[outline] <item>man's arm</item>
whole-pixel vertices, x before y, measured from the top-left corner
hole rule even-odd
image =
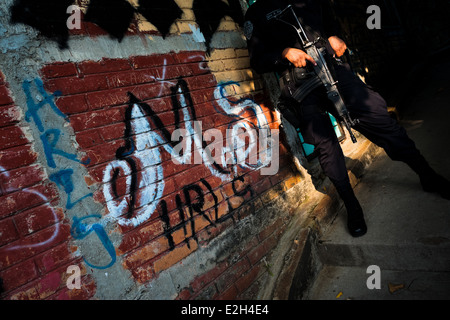
[[[345,52],[347,49],[347,47],[344,41],[338,37],[336,36],[332,36],[328,38],[328,41],[330,45],[334,51],[337,57],[341,57]]]

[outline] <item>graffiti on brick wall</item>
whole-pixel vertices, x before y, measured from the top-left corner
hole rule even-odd
[[[48,127],[48,121],[44,122],[41,117],[40,112],[44,107],[49,107],[55,115],[69,121],[67,116],[59,110],[55,103],[54,99],[62,94],[58,91],[51,94],[45,91],[42,81],[37,78],[32,81],[28,80],[24,81],[22,86],[26,97],[27,106],[27,110],[25,114],[25,120],[29,122],[33,122],[41,133],[40,137],[48,167],[56,170],[49,175],[49,179],[55,183],[59,189],[63,191],[67,196],[66,205],[66,209],[71,210],[84,199],[92,196],[93,194],[89,193],[75,200],[71,198],[75,187],[72,178],[74,172],[73,168],[61,168],[57,157],[61,157],[69,160],[73,162],[77,165],[86,165],[90,163],[89,159],[85,160],[79,160],[77,155],[70,153],[58,148],[58,143],[62,145],[61,131],[57,128]],[[87,219],[98,218],[102,217],[99,215],[92,215],[81,218],[74,216],[71,231],[72,236],[76,239],[85,239],[90,233],[94,232],[98,237],[111,258],[111,262],[104,266],[99,266],[91,264],[85,259],[86,264],[92,267],[101,269],[109,267],[115,263],[116,257],[114,248],[102,224],[97,223],[91,224],[87,224],[83,221]],[[41,246],[51,242],[57,235],[59,231],[59,223],[51,237],[47,240],[38,244],[28,245],[25,247]],[[34,190],[23,190],[20,192],[33,192],[43,200],[48,201],[45,196]],[[57,221],[57,217],[53,207],[51,209]],[[18,249],[24,246],[16,246],[9,249]]]
[[[232,102],[226,96],[224,90],[228,86],[237,84],[232,82],[219,85],[216,90],[215,97],[222,113],[235,119],[229,126],[233,142],[226,146],[218,144],[219,148],[214,148],[216,152],[214,159],[211,152],[207,152],[209,146],[202,137],[201,122],[197,122],[194,105],[186,82],[181,78],[176,85],[171,88],[172,93],[173,113],[175,117],[175,131],[180,129],[180,112],[182,113],[184,126],[185,148],[177,149],[178,141],[174,142],[171,134],[158,116],[149,105],[138,100],[133,94],[129,93],[130,101],[126,111],[125,146],[119,148],[116,153],[116,160],[108,164],[104,171],[103,182],[103,193],[109,212],[109,217],[117,220],[120,225],[129,226],[136,226],[151,218],[163,195],[165,183],[160,147],[170,154],[172,158],[181,164],[192,163],[192,157],[199,159],[201,163],[207,167],[211,174],[225,181],[235,181],[238,176],[237,166],[258,170],[267,166],[273,161],[272,148],[277,143],[276,136],[272,137],[268,122],[260,106],[250,99],[243,99]],[[201,202],[193,204],[189,195],[189,190],[197,193],[197,199],[201,199],[203,195],[202,189],[196,185],[184,188],[185,201],[190,211],[203,214]],[[257,130],[251,130],[252,126],[263,132],[269,133],[259,153],[260,157],[254,159],[253,164],[246,162],[250,154],[257,154],[256,136]],[[124,195],[118,195],[116,186],[119,176],[126,177],[126,191]],[[256,117],[257,123],[252,123],[240,115],[249,108]],[[243,137],[234,133],[240,129],[246,129],[249,134]],[[203,184],[209,192],[210,188],[204,180]],[[245,142],[245,137],[250,137],[250,144]],[[212,223],[210,219],[204,215],[205,219]],[[181,202],[178,198],[177,204]]]
[[[166,37],[172,25],[183,16],[183,11],[174,0],[142,0],[130,2],[126,0],[90,0],[84,17],[84,21],[95,23],[114,38],[121,41],[130,28],[136,14],[140,14],[149,22],[155,26],[162,36]],[[38,30],[44,36],[57,41],[61,48],[68,48],[69,31],[67,25],[68,16],[67,8],[77,2],[74,0],[16,0],[11,8],[11,22],[26,24]],[[204,36],[204,40],[208,53],[210,49],[210,43],[222,20],[225,16],[229,16],[242,27],[244,20],[239,0],[228,0],[228,4],[221,0],[194,0],[192,9],[201,32]]]
[[[74,239],[83,239],[93,232],[97,235],[106,251],[107,251],[111,259],[111,260],[108,264],[101,266],[92,264],[84,258],[86,264],[93,268],[100,269],[106,269],[112,266],[116,261],[116,255],[114,246],[108,236],[102,224],[100,223],[87,224],[83,221],[91,219],[96,219],[101,221],[102,217],[101,215],[96,214],[94,215],[89,215],[81,218],[75,217],[73,219],[73,223],[71,229],[71,234]]]
[[[183,229],[184,242],[190,247],[189,239],[193,239],[198,242],[197,235],[197,228],[196,224],[199,220],[195,219],[198,217],[205,220],[200,223],[211,225],[215,227],[219,224],[229,219],[234,219],[231,207],[224,215],[219,215],[219,205],[218,198],[208,182],[202,178],[199,183],[187,185],[182,188],[182,194],[185,200],[184,204],[180,194],[175,194],[175,199],[180,222],[172,226],[168,214],[167,205],[165,200],[161,200],[161,218],[164,223],[164,234],[168,241],[170,249],[173,250],[175,246],[173,234],[179,230]],[[243,197],[248,195],[253,196],[253,191],[250,185],[246,185],[242,190],[237,190],[236,183],[245,183],[241,175],[232,180],[233,191],[236,196]],[[205,204],[205,198],[209,193],[213,199],[212,212],[208,212],[210,208]],[[187,213],[182,209],[185,205],[187,208]]]
[[[12,246],[6,248],[7,251],[17,250],[27,248],[36,248],[45,246],[52,243],[58,235],[60,230],[60,224],[58,221],[59,219],[56,212],[54,208],[50,206],[48,207],[52,214],[54,222],[57,222],[53,231],[48,238],[36,243],[31,243],[23,244]],[[8,193],[17,192],[27,193],[35,196],[40,199],[39,202],[48,203],[49,199],[42,193],[37,190],[29,188],[27,189],[20,189],[13,187],[9,187],[4,191]],[[10,176],[9,172],[5,170],[1,165],[0,167],[0,182],[5,182],[9,180]]]
[[[42,134],[40,136],[45,156],[46,156],[47,164],[50,168],[57,168],[55,156],[59,156],[84,165],[89,163],[89,159],[84,161],[78,159],[76,154],[72,154],[57,148],[58,141],[60,143],[61,131],[57,128],[45,128],[42,120],[39,114],[39,110],[48,105],[55,114],[67,120],[67,116],[59,110],[55,104],[54,98],[60,95],[60,92],[54,92],[52,95],[46,92],[40,79],[37,78],[33,81],[25,80],[23,83],[23,89],[25,93],[27,102],[27,110],[25,116],[26,121],[35,123],[38,129]],[[77,200],[73,201],[70,194],[74,191],[72,179],[73,169],[61,169],[51,174],[49,178],[59,186],[67,195],[67,209],[71,209],[78,202],[93,194],[88,194]],[[31,87],[34,83],[34,91],[39,94],[39,98],[36,102]]]
[[[210,117],[198,118],[188,82],[194,79],[177,78],[165,67],[160,70],[159,77],[150,76],[156,81],[153,99],[167,96],[174,121],[168,127],[158,110],[153,110],[152,102],[140,101],[132,92],[128,92],[128,102],[125,109],[123,141],[115,151],[115,160],[107,162],[103,172],[101,192],[105,200],[107,211],[103,216],[94,212],[83,216],[73,214],[71,230],[72,238],[81,241],[99,240],[106,255],[100,262],[83,257],[86,264],[92,268],[105,269],[114,265],[117,259],[115,248],[106,231],[106,226],[111,222],[127,227],[136,227],[148,221],[158,219],[162,222],[163,235],[167,240],[168,246],[172,251],[183,240],[189,247],[192,239],[196,241],[198,232],[208,226],[215,227],[227,220],[236,218],[236,210],[245,200],[253,197],[254,193],[247,178],[242,175],[249,171],[266,169],[273,161],[273,148],[278,142],[260,105],[250,98],[235,98],[232,93],[240,84],[236,82],[211,83],[211,108],[224,118],[221,130],[215,129],[202,130],[202,120]],[[90,165],[89,160],[78,159],[77,154],[65,151],[70,142],[61,130],[45,117],[50,115],[66,123],[71,120],[56,107],[55,100],[63,94],[57,91],[51,94],[46,91],[40,78],[22,83],[27,105],[25,120],[33,122],[38,130],[44,158],[50,171],[48,176],[65,195],[66,210],[74,210],[81,201],[94,195],[90,193],[76,199],[72,197],[77,186],[75,175],[76,166]],[[178,179],[179,174],[167,173],[164,165],[169,162],[182,165],[197,164],[197,176],[185,183],[180,179],[177,190],[173,188],[173,180]],[[218,135],[211,140],[206,135],[211,130],[215,131],[211,136]],[[185,61],[200,60],[195,56],[188,56]],[[266,136],[265,143],[257,145],[262,136]],[[227,184],[226,199],[221,189]],[[185,177],[189,175],[189,170],[181,169]],[[211,142],[222,142],[216,149]],[[200,63],[197,70],[204,70],[204,64]],[[171,181],[173,189],[168,188]],[[201,84],[191,83],[196,87]],[[222,134],[226,129],[225,139]]]

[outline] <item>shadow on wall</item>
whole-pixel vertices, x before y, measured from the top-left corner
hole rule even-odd
[[[135,15],[140,14],[149,22],[154,25],[163,37],[167,36],[172,25],[183,16],[183,11],[174,0],[139,0],[136,7],[126,0],[91,0],[82,21],[93,23],[99,26],[111,36],[120,42],[131,27],[135,22]],[[16,0],[11,8],[11,22],[26,24],[36,29],[44,36],[58,42],[61,49],[68,49],[69,30],[67,26],[67,21],[69,17],[68,7],[78,2],[74,0],[45,0],[37,2],[33,0]],[[229,5],[221,0],[194,0],[192,8],[195,16],[195,20],[204,36],[207,52],[211,50],[210,45],[212,37],[217,30],[221,21],[225,16],[229,16],[242,27],[244,20],[240,0],[228,0]]]

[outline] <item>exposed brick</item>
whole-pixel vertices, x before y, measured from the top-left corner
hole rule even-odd
[[[260,195],[260,198],[265,205],[268,205],[274,200],[282,194],[283,194],[283,185],[278,184],[278,185],[275,186],[269,189]]]
[[[252,190],[257,194],[261,194],[270,189],[272,186],[269,178],[268,177],[266,178],[261,180],[255,183],[252,183]],[[252,179],[253,181],[253,178]]]
[[[132,68],[128,60],[122,59],[112,59],[104,58],[99,61],[84,61],[78,64],[78,67],[81,73],[86,74],[92,74],[109,72],[129,70]]]
[[[250,269],[250,265],[249,261],[245,258],[240,260],[223,272],[223,274],[218,278],[217,278],[215,282],[219,292],[225,292],[226,289],[230,287],[230,285],[234,283],[240,276],[248,270]]]
[[[32,148],[28,145],[24,145],[17,147],[11,148],[4,150],[0,150],[0,154],[1,164],[4,170],[11,170],[23,166],[29,165],[36,161],[38,155],[30,149]]]
[[[8,293],[8,298],[11,300],[39,300],[40,298],[33,282],[31,285],[26,285],[21,287],[21,288]]]
[[[255,202],[253,201],[245,203],[241,206],[240,206],[235,215],[238,220],[241,220],[245,218],[250,215],[254,214],[255,212]]]
[[[54,271],[47,274],[41,279],[37,282],[36,289],[40,297],[40,299],[44,299],[55,293],[63,284],[61,280],[61,272],[62,270],[58,271]]]
[[[100,111],[86,113],[75,115],[70,117],[70,123],[72,127],[75,131],[81,131],[102,126],[106,125],[110,123],[110,119],[108,119],[106,115],[106,111],[102,110]]]
[[[129,269],[133,269],[142,264],[150,260],[165,251],[169,250],[169,246],[166,238],[164,237],[160,237],[147,244],[133,251],[126,256],[123,261],[124,267]]]
[[[94,181],[98,182],[102,182],[104,177],[104,172],[106,168],[107,164],[101,164],[97,166],[92,168],[88,168],[89,176],[94,179]]]
[[[198,246],[195,240],[190,239],[188,244],[184,243],[180,246],[165,254],[154,262],[154,269],[157,274],[162,271],[169,268],[189,255],[198,249]]]
[[[175,64],[176,62],[173,55],[171,54],[164,54],[160,55],[140,56],[135,56],[130,58],[131,63],[134,68],[137,69],[153,67],[159,66],[170,65]]]
[[[38,276],[38,272],[33,260],[28,260],[18,264],[12,267],[2,271],[2,278],[4,282],[4,290],[7,292],[16,288],[30,281]]]
[[[193,77],[187,78],[186,80],[190,89],[191,90],[206,89],[204,88],[214,87],[218,84],[215,78],[212,74],[207,74],[205,75],[201,75]]]
[[[84,26],[88,33],[90,37],[94,37],[108,35],[107,31],[100,27],[96,24],[91,22],[85,22],[85,24]]]
[[[109,161],[115,160],[116,150],[125,144],[119,140],[112,141],[103,143],[101,148],[95,147],[85,150],[90,161],[88,166],[92,166],[100,164]]]
[[[56,100],[56,104],[60,110],[62,112],[67,115],[69,115],[84,112],[88,110],[88,105],[86,100],[85,95],[71,95],[73,96],[60,97]]]
[[[28,143],[28,140],[25,135],[21,128],[16,126],[10,126],[8,127],[0,128],[0,147],[1,149],[5,149],[21,145]]]
[[[132,270],[132,274],[134,278],[137,281],[142,284],[143,284],[149,281],[155,277],[155,274],[152,268],[152,263],[149,262],[142,265]]]
[[[6,86],[2,85],[0,85],[0,105],[5,105],[13,103],[13,101],[10,95],[10,93]]]
[[[82,78],[72,77],[51,79],[45,82],[45,86],[48,91],[53,92],[57,91],[61,91],[63,95],[77,94],[81,93],[97,91],[101,90],[108,89],[108,84],[105,76],[101,75],[89,75]]]
[[[222,218],[230,212],[230,208],[228,202],[224,201],[217,206],[217,217],[218,219]],[[212,210],[211,208],[210,210]]]
[[[223,201],[223,197],[221,192],[217,191],[213,191],[213,194],[210,192],[204,194],[204,204],[202,208],[204,211],[214,206]]]
[[[11,242],[19,238],[19,235],[14,224],[13,219],[2,219],[4,220],[0,220],[0,246],[1,246],[9,242]]]
[[[275,174],[270,176],[271,183],[273,186],[279,183],[284,180],[293,173],[289,167],[283,167],[285,168],[280,168],[278,172]]]
[[[109,88],[113,89],[114,88],[131,86],[138,85],[155,82],[159,76],[157,70],[151,69],[147,69],[143,70],[136,70],[125,72],[110,73],[105,75]]]
[[[81,148],[85,149],[100,144],[104,142],[99,132],[100,129],[91,129],[93,130],[88,130],[80,132],[76,135],[76,138],[77,142]]]
[[[139,100],[143,101],[156,98],[156,97],[160,97],[161,93],[168,95],[171,92],[168,90],[169,86],[165,83],[152,83],[150,84],[145,84],[134,88],[131,92],[134,96],[136,96]]]
[[[163,222],[159,219],[152,221],[145,225],[137,229],[127,233],[123,235],[122,241],[120,245],[117,250],[120,255],[124,254],[147,243],[158,236],[162,235],[164,231]],[[163,249],[168,248],[164,245],[168,242],[163,239],[159,239],[151,246],[161,245]]]
[[[98,128],[97,131],[101,138],[105,141],[109,141],[117,139],[123,138],[125,134],[124,131],[125,131],[125,127],[124,123],[117,123],[115,124],[106,126]]]
[[[213,103],[211,102],[207,102],[196,106],[196,114],[199,119],[197,120],[202,121],[202,129],[205,130],[209,129],[203,124],[204,121],[204,117],[206,117],[216,113],[217,112],[215,107]]]
[[[176,300],[188,300],[192,298],[192,291],[188,288],[184,288],[186,289],[181,290],[178,295],[175,299]]]
[[[191,238],[193,235],[192,231],[192,227],[190,225],[190,221],[186,222],[179,224],[185,227],[183,228],[179,228],[171,233],[172,238],[174,243],[174,245],[179,245],[179,244],[187,239]],[[197,225],[194,226],[197,227]]]
[[[202,275],[195,278],[190,284],[195,293],[199,291],[207,285],[212,282],[218,277],[228,268],[228,264],[226,262],[222,262],[215,267],[211,270],[207,272]]]
[[[289,177],[283,182],[285,187],[285,190],[289,190],[290,189],[296,185],[301,182],[301,178],[300,175],[296,174],[292,175],[294,176]]]
[[[170,66],[158,67],[153,68],[158,75],[158,80],[161,81],[174,80],[172,85],[176,83],[175,79],[179,78],[180,74],[183,74],[185,78],[186,77],[192,76],[194,74],[192,70],[192,69],[187,66],[173,65],[168,65]]]
[[[119,88],[117,89],[112,89],[105,91],[99,92],[95,92],[87,93],[86,96],[90,110],[94,110],[98,109],[126,104],[129,102],[129,97],[127,93],[131,90],[124,88]]]
[[[175,176],[175,182],[178,189],[180,189],[183,187],[188,185],[197,183],[202,178],[208,177],[211,174],[209,170],[203,165],[195,165],[194,167],[179,174]],[[175,164],[172,165],[176,166]]]
[[[63,243],[55,247],[50,250],[46,251],[35,258],[36,264],[40,272],[44,274],[64,264],[66,264],[74,259],[72,252],[70,251],[67,243]],[[75,265],[75,262],[70,263]]]
[[[45,203],[54,199],[58,193],[54,187],[50,185],[47,186],[41,185],[24,190],[20,190],[0,197],[0,203],[2,203],[2,209],[0,213],[0,218],[7,216],[13,213]]]
[[[276,221],[261,231],[258,235],[258,237],[261,241],[267,238],[268,237],[283,225],[283,221],[281,220],[276,220]]]
[[[94,295],[96,291],[96,283],[93,278],[89,276],[81,277],[81,289],[69,289],[65,288],[59,291],[55,294],[49,297],[48,299],[57,300],[87,300],[91,299]]]
[[[2,183],[6,191],[11,190],[11,191],[28,187],[38,183],[44,179],[44,172],[41,166],[37,165],[33,165],[12,170],[2,174],[7,175],[8,179]]]
[[[208,89],[197,90],[193,92],[191,92],[191,95],[194,105],[196,105],[211,101],[214,99],[214,94],[215,88],[206,88]]]
[[[47,227],[59,221],[63,218],[63,214],[62,209],[49,207],[48,205],[43,205],[27,210],[14,216],[14,221],[21,236],[25,236],[29,234]]]
[[[214,284],[210,284],[201,291],[200,292],[193,295],[192,298],[192,299],[199,300],[213,300],[217,299],[218,293],[216,288]]]
[[[206,62],[194,63],[187,65],[187,67],[192,71],[190,72],[194,75],[197,75],[206,74],[211,72],[211,70],[209,67],[207,62],[205,61]]]
[[[228,198],[227,201],[231,209],[236,209],[240,207],[243,203],[246,200],[242,197],[238,196],[235,196]]]
[[[76,67],[74,63],[57,63],[53,64],[47,65],[41,69],[41,73],[43,77],[48,79],[62,77],[73,76],[77,75],[77,71]]]
[[[236,286],[233,285],[227,289],[217,297],[217,300],[236,300],[236,298],[239,292]]]
[[[65,224],[59,223],[59,224],[52,226],[34,233],[18,241],[13,242],[4,247],[4,254],[0,255],[0,269],[6,268],[19,262],[29,258],[54,246],[66,241],[70,238],[70,226]]]
[[[268,249],[264,242],[262,242],[250,252],[247,255],[252,265],[254,265],[266,255],[268,251]]]
[[[1,106],[0,109],[0,127],[11,125],[17,123],[21,118],[21,113],[17,107],[13,106]]]

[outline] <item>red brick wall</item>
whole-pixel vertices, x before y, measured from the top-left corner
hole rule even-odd
[[[86,299],[92,297],[95,292],[95,284],[89,276],[83,276],[83,290],[69,291],[66,287],[66,270],[68,265],[80,265],[81,259],[76,257],[72,253],[73,248],[69,245],[70,235],[70,227],[62,209],[56,206],[60,195],[55,185],[48,180],[42,166],[37,160],[37,155],[33,150],[33,142],[29,140],[27,133],[28,128],[22,126],[20,108],[14,104],[7,85],[2,74],[0,73],[0,200],[1,207],[0,214],[0,277],[3,282],[3,291],[1,297],[11,299],[56,299],[63,298]]]
[[[261,175],[260,168],[256,169],[237,167],[236,174],[226,173],[228,180],[218,176],[204,164],[175,164],[166,149],[169,142],[163,132],[171,134],[177,125],[186,129],[184,115],[180,109],[178,121],[172,108],[181,98],[170,90],[178,85],[192,101],[188,120],[202,121],[203,130],[216,128],[223,132],[240,121],[257,124],[257,118],[252,112],[244,111],[239,119],[224,112],[214,94],[219,86],[223,85],[227,92],[237,92],[228,98],[236,104],[243,98],[260,108],[271,129],[279,129],[279,122],[264,92],[245,89],[245,81],[226,85],[219,83],[207,64],[212,62],[202,51],[131,57],[127,59],[103,59],[99,61],[63,62],[42,66],[40,73],[45,89],[49,94],[59,91],[55,104],[68,118],[68,123],[78,145],[76,153],[82,155],[88,173],[82,181],[73,181],[74,184],[87,184],[92,191],[95,201],[103,207],[102,218],[115,218],[117,232],[121,237],[120,243],[114,243],[117,263],[130,272],[137,284],[144,284],[156,279],[159,275],[199,249],[208,247],[213,239],[235,227],[241,220],[262,210],[283,193],[293,187],[300,179],[282,138],[280,146],[280,169],[276,175]],[[69,231],[73,222],[67,212],[58,206],[61,190],[50,182],[32,149],[33,143],[22,133],[21,126],[27,125],[8,93],[2,79],[0,100],[3,117],[0,128],[2,177],[1,202],[7,205],[0,218],[0,277],[5,281],[2,297],[15,299],[92,298],[96,289],[96,281],[87,271],[83,259],[74,253],[77,248]],[[178,299],[250,297],[256,293],[257,279],[267,271],[264,257],[270,254],[286,224],[278,221],[256,232],[257,236],[245,240],[243,249],[231,248],[214,268],[195,278],[188,287],[179,289]],[[137,99],[139,104],[148,106],[152,112],[144,117],[147,124],[162,139],[156,147],[160,161],[153,166],[162,170],[163,191],[158,199],[146,203],[143,195],[147,186],[142,182],[145,169],[134,157],[136,172],[132,174],[123,170],[108,171],[112,163],[126,163],[120,156],[131,140],[136,141],[138,134],[126,131],[131,122],[126,113],[133,106],[130,93]],[[83,290],[70,291],[65,286],[67,267],[73,264],[80,266],[83,272]],[[122,201],[134,209],[129,218],[125,209],[120,217],[115,217],[108,208],[107,201],[114,209]],[[154,202],[158,203],[152,212],[134,224],[120,223],[137,217]],[[55,238],[39,247],[20,246],[43,242],[54,234]],[[136,191],[131,191],[130,176],[135,176]],[[128,150],[132,159],[138,150]],[[108,192],[116,199],[105,199]],[[37,190],[42,197],[28,191]]]

